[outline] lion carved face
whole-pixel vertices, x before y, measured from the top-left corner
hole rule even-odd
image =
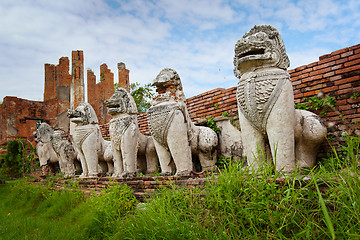
[[[185,102],[185,98],[180,78],[177,72],[174,70],[170,68],[163,68],[157,76],[153,81],[153,86],[156,86],[156,91],[158,94],[154,99],[152,105],[156,105],[157,103],[169,101],[181,101]]]
[[[137,112],[137,108],[134,100],[130,93],[125,89],[123,88],[118,88],[111,97],[110,99],[106,100],[105,99],[105,104],[109,109],[108,108],[108,113],[113,116],[119,114],[127,113],[128,114],[136,114]]]
[[[36,132],[33,133],[36,142],[40,142],[45,143],[49,142],[51,138],[51,136],[54,132],[54,130],[46,123],[41,123]]]
[[[256,69],[268,67],[275,67],[285,69],[289,66],[289,60],[285,50],[285,47],[283,42],[278,31],[273,27],[269,25],[262,25],[260,26],[255,26],[239,40],[237,42],[235,46],[234,69],[235,75],[239,78],[242,74],[246,72],[253,71]]]
[[[85,102],[81,102],[75,110],[68,110],[68,114],[67,114],[71,121],[72,122],[76,123],[78,125],[98,124],[98,120],[96,114],[94,110],[90,104]]]

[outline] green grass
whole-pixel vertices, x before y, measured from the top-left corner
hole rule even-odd
[[[0,186],[0,239],[7,239],[211,239],[360,239],[360,211],[359,138],[347,136],[345,144],[339,153],[335,152],[315,168],[283,176],[271,166],[265,165],[254,174],[249,174],[239,163],[229,162],[214,181],[210,178],[204,189],[187,189],[173,186],[169,189],[161,189],[158,194],[141,208],[135,208],[136,201],[128,187],[114,184],[112,188],[104,190],[103,194],[99,196],[95,195],[90,198],[77,191],[51,191],[46,184],[43,188],[22,180]],[[310,180],[304,181],[303,174],[311,176]],[[280,185],[275,180],[281,177],[284,183]]]
[[[0,239],[101,239],[105,238],[111,233],[112,227],[117,220],[133,210],[137,201],[133,196],[129,187],[117,185],[105,190],[103,195],[95,195],[90,198],[77,190],[72,190],[54,191],[49,189],[50,183],[43,186],[38,186],[23,179],[0,185]]]

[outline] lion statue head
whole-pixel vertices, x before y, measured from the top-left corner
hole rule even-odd
[[[174,101],[180,101],[185,102],[185,97],[183,91],[183,89],[180,78],[177,72],[174,70],[170,68],[163,68],[157,76],[153,81],[153,86],[157,87],[156,88],[156,92],[159,94],[154,99],[157,103],[161,102]]]
[[[38,131],[33,132],[33,136],[35,137],[35,141],[38,142],[46,143],[50,142],[52,134],[54,133],[54,131],[48,124],[43,122],[44,123],[41,123],[37,130]]]
[[[259,68],[274,67],[280,68],[286,70],[289,66],[290,62],[285,50],[285,47],[282,39],[277,29],[269,25],[261,25],[259,26],[255,26],[239,40],[237,42],[235,45],[234,68],[234,73],[236,77],[240,78],[242,74],[246,72],[253,71]]]
[[[137,114],[137,109],[136,104],[133,98],[129,92],[126,89],[122,88],[117,88],[111,98],[107,100],[105,100],[105,104],[108,108],[108,114],[115,116],[118,114]]]
[[[67,116],[70,118],[71,122],[73,122],[77,124],[78,125],[98,124],[98,120],[96,114],[94,110],[90,104],[86,102],[81,102],[75,110],[68,110]]]

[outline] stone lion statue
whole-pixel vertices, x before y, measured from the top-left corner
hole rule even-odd
[[[54,130],[46,123],[41,123],[37,130],[38,131],[33,132],[33,136],[35,137],[35,141],[37,142],[36,148],[36,152],[39,158],[40,166],[42,170],[42,175],[46,176],[49,171],[53,173],[55,173],[54,165],[56,165],[59,161],[57,155],[52,146],[51,141],[51,136],[54,132]]]
[[[53,173],[55,173],[55,169],[54,165],[59,164],[60,170],[64,175],[64,177],[71,177],[75,176],[76,163],[77,156],[74,149],[72,145],[69,141],[63,139],[62,136],[63,132],[59,130],[55,131],[46,123],[41,123],[34,135],[37,143],[36,150],[39,157],[40,165],[42,167],[43,175],[47,174],[46,170],[50,170]]]
[[[155,173],[158,161],[158,160],[154,144],[152,138],[144,135],[140,133],[137,120],[137,108],[134,100],[130,93],[123,88],[118,88],[110,99],[106,100],[105,103],[108,108],[108,112],[112,117],[109,128],[112,147],[114,160],[114,172],[113,177],[131,177],[135,176],[137,172],[147,173],[148,174]]]
[[[318,145],[324,140],[326,133],[326,128],[318,117],[314,114],[306,111],[294,109],[294,100],[292,84],[287,69],[289,65],[289,59],[286,53],[284,44],[278,31],[270,25],[255,26],[238,41],[235,46],[234,73],[239,79],[237,91],[237,98],[240,124],[244,150],[249,164],[256,169],[264,160],[259,152],[263,151],[268,143],[277,170],[288,172],[294,171],[296,164],[301,167],[312,167],[315,163]]]
[[[215,165],[217,152],[216,147],[218,143],[218,139],[216,134],[212,129],[205,127],[199,127],[194,125],[189,116],[185,102],[185,99],[180,78],[176,71],[169,68],[164,68],[157,76],[153,82],[153,85],[156,86],[158,94],[153,100],[150,108],[148,112],[148,122],[158,156],[162,172],[162,175],[172,175],[174,164],[176,168],[176,175],[189,175],[193,169],[192,156],[192,152],[198,155],[203,170],[212,170],[217,169]]]
[[[70,121],[76,124],[73,135],[71,136],[77,153],[80,159],[83,173],[80,176],[80,178],[93,177],[97,177],[99,173],[98,166],[103,167],[107,167],[107,169],[102,169],[102,172],[107,172],[112,175],[113,171],[112,154],[110,141],[106,141],[102,136],[100,130],[97,117],[95,111],[89,103],[81,102],[75,110],[68,110],[68,116]]]

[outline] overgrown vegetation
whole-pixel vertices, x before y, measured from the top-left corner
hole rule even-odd
[[[7,154],[0,156],[0,176],[4,178],[5,177],[9,177],[11,178],[23,176],[25,173],[29,173],[35,169],[35,168],[39,167],[35,157],[35,148],[29,143],[24,140],[18,139],[14,140],[10,140],[7,145],[6,150],[7,148]]]
[[[334,97],[328,96],[323,97],[325,98],[320,98],[316,95],[308,99],[307,98],[303,98],[304,103],[295,103],[295,108],[298,109],[313,111],[320,111],[320,115],[325,116],[328,112],[330,109],[334,109],[335,108],[336,100]]]
[[[210,117],[208,118],[207,119],[206,126],[210,128],[216,132],[217,133],[221,132],[220,131],[220,130],[216,124],[215,120],[214,122],[214,117]]]
[[[151,105],[151,101],[153,98],[155,94],[154,89],[151,84],[145,84],[144,86],[140,86],[140,83],[135,82],[130,84],[130,93],[134,99],[135,102],[138,110],[138,112],[145,112],[149,109]],[[118,87],[118,83],[115,83],[114,85],[115,91]]]
[[[10,185],[0,186],[0,222],[0,234],[3,239],[143,239],[356,239],[360,238],[360,212],[359,137],[344,136],[346,142],[340,153],[335,152],[315,168],[283,176],[271,166],[265,165],[253,174],[251,167],[244,168],[241,163],[224,160],[224,169],[220,171],[215,182],[215,177],[210,177],[204,189],[190,189],[173,186],[169,189],[163,189],[142,207],[135,208],[136,203],[128,187],[115,185],[98,196],[94,194],[90,200],[78,191],[63,191],[57,192],[22,181]]]

